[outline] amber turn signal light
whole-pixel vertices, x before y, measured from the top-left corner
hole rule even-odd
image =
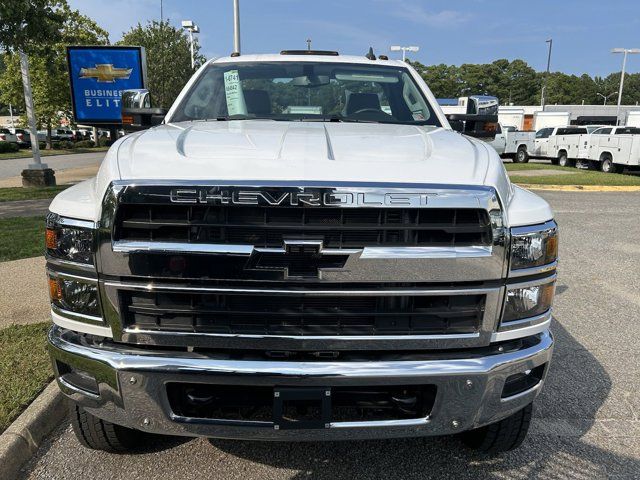
[[[51,300],[61,300],[62,298],[62,289],[58,279],[49,277],[49,291]]]
[[[47,249],[55,250],[57,247],[57,234],[55,230],[47,228],[45,232],[45,245]]]

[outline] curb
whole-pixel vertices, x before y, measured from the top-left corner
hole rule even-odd
[[[531,190],[563,191],[574,191],[597,192],[640,192],[640,186],[609,186],[587,185],[553,185],[537,184],[515,183],[519,186]]]
[[[65,417],[67,412],[63,396],[54,380],[44,390],[10,426],[0,436],[0,479],[12,479],[16,477],[22,467],[36,452],[44,439]]]

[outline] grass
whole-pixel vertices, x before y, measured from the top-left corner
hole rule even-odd
[[[43,216],[35,217],[23,217],[0,219],[0,262],[44,255],[44,233],[45,225]]]
[[[640,176],[633,175],[613,174],[604,173],[593,170],[585,170],[568,167],[562,167],[548,164],[530,163],[521,164],[505,163],[505,166],[509,174],[511,181],[515,183],[545,185],[586,185],[609,186],[640,186]],[[528,170],[555,170],[573,173],[569,175],[526,176],[518,175],[518,171],[526,171]]]
[[[58,186],[38,188],[26,188],[22,187],[0,188],[0,202],[23,200],[44,199],[52,198],[71,185],[58,185]]]
[[[77,154],[95,152],[106,151],[110,147],[95,147],[93,148],[83,148],[69,149],[47,150],[41,149],[40,152],[41,156],[48,156],[72,154]],[[17,152],[10,152],[0,153],[0,160],[6,159],[27,158],[33,157],[30,149],[22,149]]]
[[[49,327],[49,323],[39,323],[31,325],[13,325],[0,330],[0,434],[4,431],[37,396],[46,386],[53,377],[51,365],[46,349],[46,334]]]

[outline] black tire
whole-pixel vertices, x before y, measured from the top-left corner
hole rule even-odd
[[[81,407],[71,402],[70,409],[71,423],[75,434],[80,443],[84,446],[91,449],[100,450],[112,453],[121,453],[128,452],[140,447],[145,442],[141,442],[143,432],[121,426],[102,420],[87,412]]]
[[[558,165],[562,166],[563,167],[573,167],[574,165],[573,161],[571,161],[568,157],[566,152],[562,151],[559,156],[558,159]]]
[[[529,154],[528,154],[526,146],[520,146],[517,150],[517,151],[513,159],[514,164],[515,163],[527,163],[529,160]]]
[[[621,173],[622,169],[620,166],[614,163],[612,157],[608,155],[604,155],[601,160],[600,167],[601,171],[605,173]]]
[[[488,454],[495,454],[512,450],[520,446],[526,437],[531,422],[533,405],[529,404],[525,408],[506,418],[500,421],[462,434],[462,441],[470,448]]]

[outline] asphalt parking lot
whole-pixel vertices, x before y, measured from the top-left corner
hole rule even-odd
[[[23,472],[22,479],[50,479],[87,478],[93,480],[122,478],[133,479],[197,478],[217,479],[402,478],[469,478],[640,479],[640,193],[542,192],[555,209],[561,229],[561,260],[553,329],[557,343],[547,385],[536,403],[535,418],[528,438],[519,450],[491,459],[480,457],[464,449],[455,438],[306,444],[261,443],[195,439],[160,439],[145,445],[140,453],[116,456],[81,448],[67,424],[62,425],[40,450]]]

